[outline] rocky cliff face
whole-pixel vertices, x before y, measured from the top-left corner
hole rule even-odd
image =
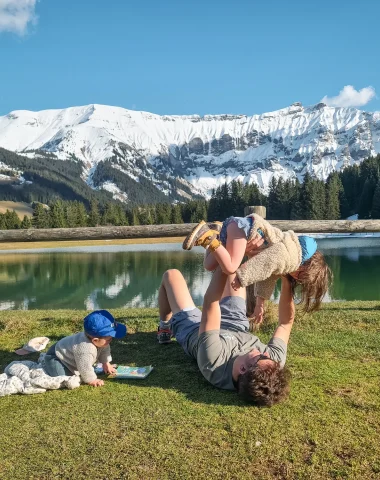
[[[238,179],[244,182],[255,182],[265,191],[272,177],[293,178],[298,177],[301,181],[306,172],[314,173],[318,177],[324,179],[332,172],[361,161],[369,156],[380,153],[380,112],[369,113],[352,108],[340,108],[328,107],[322,103],[308,107],[297,103],[278,111],[249,117],[244,115],[160,116],[144,112],[129,111],[121,108],[96,105],[38,112],[16,111],[0,118],[0,147],[32,156],[39,150],[51,152],[61,159],[76,159],[83,163],[83,179],[90,185],[96,188],[109,187],[110,181],[121,195],[126,183],[122,181],[122,175],[135,182],[149,181],[153,186],[171,197],[186,198],[193,194],[208,195],[213,188],[226,181]],[[119,175],[95,175],[100,165],[105,163]]]

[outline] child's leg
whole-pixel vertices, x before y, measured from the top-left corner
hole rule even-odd
[[[44,364],[44,369],[48,375],[52,377],[63,376],[70,376],[74,374],[68,370],[59,360],[56,356],[47,354],[45,355]]]
[[[212,253],[225,274],[230,275],[236,272],[242,262],[245,252],[247,244],[247,240],[245,232],[240,228],[235,221],[229,223],[227,230],[227,240],[226,249],[222,244]]]

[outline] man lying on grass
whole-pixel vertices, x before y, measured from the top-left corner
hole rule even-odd
[[[246,313],[246,293],[243,287],[236,291],[231,287],[231,279],[218,268],[213,276],[204,298],[202,313],[194,304],[185,280],[180,271],[172,269],[165,272],[159,292],[159,301],[160,323],[158,331],[158,343],[169,343],[174,336],[186,353],[195,359],[202,374],[211,384],[222,389],[235,390],[247,400],[261,406],[271,406],[285,398],[289,391],[289,372],[284,366],[286,358],[287,346],[294,319],[294,304],[290,280],[283,276],[279,306],[279,323],[268,345],[263,344],[258,337],[249,333],[249,324]]]

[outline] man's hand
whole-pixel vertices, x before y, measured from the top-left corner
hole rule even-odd
[[[260,248],[263,244],[264,243],[264,239],[260,236],[259,235],[247,242],[247,244],[245,254],[247,256],[250,258],[258,254],[260,250]]]
[[[256,297],[256,303],[253,315],[255,325],[259,326],[262,323],[264,314],[264,299],[261,297]]]
[[[105,374],[114,374],[116,373],[116,369],[108,362],[103,364],[102,363],[103,370]]]
[[[237,275],[236,275],[234,279],[231,283],[232,288],[236,291],[238,291],[241,287],[240,281]]]
[[[88,385],[95,387],[103,386],[104,385],[104,381],[99,379],[97,379],[93,381]]]

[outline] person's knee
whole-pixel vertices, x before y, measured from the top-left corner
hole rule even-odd
[[[182,276],[181,272],[177,269],[170,269],[164,272],[162,279],[163,283],[170,283],[176,279],[180,276]]]

